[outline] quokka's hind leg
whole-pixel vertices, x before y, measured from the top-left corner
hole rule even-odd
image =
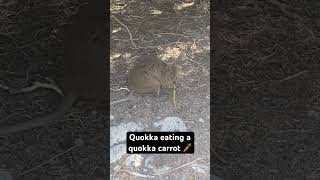
[[[154,92],[156,97],[159,97],[161,86],[159,82],[155,84],[154,88]]]

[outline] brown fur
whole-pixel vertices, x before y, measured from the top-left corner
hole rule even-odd
[[[136,64],[134,66],[129,72],[128,77],[128,86],[129,90],[135,93],[155,93],[158,97],[161,88],[173,88],[175,84],[177,71],[175,66],[169,65],[153,57],[144,57],[143,61]]]

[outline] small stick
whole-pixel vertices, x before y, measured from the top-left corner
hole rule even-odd
[[[75,145],[64,151],[54,156],[48,160],[43,162],[38,165],[34,167],[19,174],[17,175],[20,176],[24,175],[39,168],[44,165],[49,163],[51,161],[65,154],[70,151],[71,151],[77,147],[81,146],[79,144],[75,144]]]
[[[131,98],[129,97],[125,97],[127,98],[123,98],[115,101],[110,102],[110,105],[112,105],[123,102],[127,101]]]
[[[110,105],[112,105],[123,102],[130,100],[132,98],[133,92],[129,92],[131,93],[125,98],[120,99],[115,101],[110,102]]]
[[[28,92],[32,91],[38,88],[45,88],[54,90],[62,96],[63,96],[63,92],[54,84],[50,83],[43,83],[36,81],[38,82],[34,82],[32,86],[27,87],[17,90],[9,90],[11,94],[16,94]]]
[[[198,158],[194,160],[181,166],[162,172],[153,174],[150,175],[155,176],[166,174],[174,171],[175,171],[191,164],[201,159],[202,158]]]
[[[129,174],[141,177],[148,178],[155,178],[155,176],[157,176],[169,173],[175,171],[191,164],[201,159],[202,158],[198,158],[194,160],[181,166],[174,168],[173,168],[169,170],[158,173],[153,174],[149,175],[137,173],[138,172],[134,172],[122,170],[120,171],[124,172],[129,173]]]
[[[135,48],[137,48],[136,44],[134,43],[132,35],[128,27],[123,23],[116,17],[113,15],[110,16],[113,18],[121,25],[126,29],[130,37],[130,40],[132,44],[134,47]]]
[[[10,89],[8,86],[0,84],[0,88],[5,90],[9,91]]]
[[[117,89],[110,88],[111,90],[117,92],[118,91],[125,90],[129,91],[130,90],[126,87],[122,87]]]
[[[271,0],[270,3],[276,6],[278,6],[279,9],[285,14],[289,17],[295,19],[299,19],[297,20],[302,21],[302,18],[296,14],[295,13],[291,13],[285,9],[287,6],[286,4],[282,3],[277,0]]]
[[[303,74],[304,73],[308,72],[309,71],[305,70],[304,71],[297,73],[293,75],[287,77],[279,81],[280,82],[286,81],[294,78]]]
[[[124,170],[120,170],[123,172],[125,172],[135,176],[146,178],[156,178],[153,176],[147,175],[135,172]]]

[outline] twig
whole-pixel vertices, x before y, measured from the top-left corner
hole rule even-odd
[[[181,34],[173,33],[168,33],[162,32],[164,33],[157,33],[160,35],[174,35],[181,36],[187,38],[189,37]]]
[[[118,89],[109,88],[112,89],[110,90],[117,92],[118,91],[125,90],[129,91],[130,90],[126,87],[122,87]]]
[[[139,173],[135,172],[128,171],[122,170],[121,171],[121,172],[125,172],[130,174],[133,175],[146,178],[155,178],[155,176],[157,176],[169,173],[180,169],[193,163],[201,159],[202,158],[198,158],[194,160],[181,166],[174,168],[173,168],[169,170],[158,173],[153,174],[149,175]]]
[[[205,68],[205,66],[198,62],[190,58],[188,58],[186,59],[194,63],[198,66],[203,67],[201,68]]]
[[[112,176],[112,178],[113,180],[115,176],[116,178],[116,176],[119,171],[124,165],[124,164],[128,162],[128,158],[126,158],[126,160],[121,163],[121,166],[116,169]]]
[[[147,178],[155,178],[155,176],[147,175],[135,172],[123,170],[121,170],[121,172],[125,172],[130,174],[133,175],[140,177]]]
[[[259,58],[261,60],[258,62],[258,66],[262,65],[265,61],[274,56],[277,52],[275,51],[270,54]]]
[[[131,99],[128,95],[128,97],[124,98],[114,101],[110,102],[110,105],[112,105],[123,102],[130,100]]]
[[[295,19],[300,20],[298,21],[302,21],[302,18],[296,14],[294,13],[292,13],[290,12],[285,9],[287,6],[287,5],[282,3],[277,0],[270,0],[269,2],[274,5],[278,6],[281,11],[289,17]]]
[[[8,86],[0,84],[0,88],[5,90],[9,91],[10,89]]]
[[[202,158],[198,158],[194,160],[181,166],[162,172],[153,174],[150,175],[154,176],[157,176],[169,173],[175,171],[191,164],[201,159]]]
[[[80,145],[76,143],[75,145],[64,151],[54,156],[48,160],[34,167],[19,174],[16,176],[22,176],[30,172],[35,170],[36,169],[37,169],[53,160],[65,154],[70,151],[71,151],[77,147],[81,146]]]
[[[229,163],[215,151],[216,150],[212,148],[211,151],[216,157],[217,159],[226,164],[227,163]]]
[[[179,42],[179,40],[177,41],[165,44],[162,44],[154,46],[147,46],[137,48],[139,49],[149,49],[158,48],[156,49],[163,47],[169,46],[173,44],[175,45],[180,44],[182,44],[187,45],[191,43],[189,42]]]
[[[304,73],[308,72],[309,71],[305,70],[304,71],[297,73],[293,75],[287,77],[281,80],[278,81],[281,82],[289,80],[301,75]]]
[[[110,102],[110,105],[112,105],[123,102],[130,100],[132,97],[132,96],[134,93],[132,90],[126,98],[124,98],[114,101]]]
[[[116,17],[113,15],[110,16],[113,18],[121,25],[126,29],[130,37],[131,42],[135,49],[136,48],[137,48],[136,44],[134,43],[132,35],[128,27],[124,24]]]
[[[33,85],[18,90],[14,90],[10,89],[9,90],[11,94],[16,94],[28,92],[32,91],[38,88],[45,88],[54,90],[62,96],[63,96],[63,92],[56,85],[52,83],[43,83],[36,81],[38,82],[34,82]]]

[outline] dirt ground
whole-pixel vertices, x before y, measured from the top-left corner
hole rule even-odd
[[[11,95],[12,91],[27,87],[32,87],[34,83],[51,84],[55,81],[59,85],[63,64],[63,57],[62,28],[64,24],[70,23],[70,17],[76,13],[78,8],[85,1],[1,1],[0,49],[0,120],[1,126],[27,121],[37,116],[53,111],[62,98],[55,90],[46,88],[39,88],[31,92]],[[0,137],[0,179],[22,179],[26,180],[45,179],[93,179],[93,177],[106,177],[106,133],[105,128],[109,118],[106,109],[108,102],[103,102],[97,106],[89,101],[80,100],[66,115],[63,123],[58,123],[42,128],[37,128],[13,134],[7,137]]]
[[[134,1],[130,2],[116,1],[111,5],[112,22],[111,46],[111,74],[110,78],[111,88],[115,90],[126,87],[128,71],[136,61],[140,60],[145,55],[157,55],[163,62],[178,66],[177,93],[177,107],[179,112],[175,112],[169,97],[170,92],[165,90],[161,91],[159,99],[152,95],[134,96],[132,100],[110,106],[111,120],[111,159],[110,173],[112,179],[209,179],[210,165],[209,146],[210,124],[210,46],[209,1],[193,1],[189,2],[177,1]],[[125,137],[126,131],[136,131],[195,131],[195,151],[194,155],[158,154],[147,154],[131,155],[125,153]],[[114,101],[124,98],[129,94],[125,89],[121,91],[111,91],[110,100]]]
[[[214,5],[215,9],[213,19],[214,37],[213,41],[214,55],[213,67],[214,75],[211,83],[212,87],[213,115],[212,121],[213,129],[211,134],[212,160],[211,168],[216,175],[225,179],[261,179],[313,180],[320,179],[319,163],[320,137],[319,105],[320,99],[320,67],[319,60],[320,50],[319,31],[320,27],[319,14],[320,3],[316,1],[247,1],[219,1]]]
[[[112,18],[111,31],[110,82],[113,89],[125,86],[127,72],[135,60],[145,54],[159,55],[162,60],[169,64],[174,64],[180,69],[177,86],[177,105],[180,113],[174,112],[168,96],[170,92],[162,90],[159,99],[152,96],[135,96],[133,100],[112,106],[111,111],[111,130],[121,129],[130,130],[135,127],[141,130],[155,130],[196,131],[196,153],[190,156],[172,155],[134,156],[124,155],[119,151],[111,151],[118,155],[109,157],[115,162],[111,166],[111,178],[118,179],[140,179],[144,176],[149,176],[158,179],[192,179],[196,178],[209,179],[209,85],[209,49],[209,3],[205,1],[188,2],[172,1],[135,1],[125,2],[117,1],[110,4],[112,14],[117,18]],[[56,89],[40,88],[28,93],[11,95],[12,91],[27,87],[32,87],[34,83],[49,84],[55,82],[59,85],[61,78],[60,74],[63,63],[62,51],[63,47],[61,27],[65,24],[70,23],[69,19],[85,1],[53,1],[48,2],[34,1],[2,1],[1,8],[1,16],[3,20],[1,26],[1,66],[0,115],[1,125],[12,124],[29,120],[33,117],[53,110],[61,98]],[[14,134],[8,137],[1,137],[0,156],[0,178],[29,179],[89,179],[109,176],[106,172],[106,139],[105,124],[109,119],[105,102],[96,107],[86,101],[80,101],[69,112],[65,117],[65,122],[42,128],[38,128]],[[110,93],[111,102],[128,95],[124,90]],[[122,134],[109,138],[119,147],[123,143]]]
[[[233,1],[215,1],[211,12],[213,44],[209,44],[209,2],[204,0],[188,1],[178,1],[143,0],[139,1],[111,1],[111,24],[110,85],[113,90],[126,86],[127,73],[133,63],[145,54],[156,54],[162,60],[179,68],[177,87],[177,104],[179,113],[173,111],[168,91],[161,91],[159,99],[151,95],[135,96],[132,100],[114,105],[110,107],[110,118],[105,109],[106,102],[94,107],[88,101],[81,101],[74,106],[65,117],[65,123],[57,124],[48,127],[31,130],[0,138],[0,179],[22,179],[26,180],[43,179],[75,179],[84,180],[109,176],[106,172],[106,148],[105,122],[110,122],[110,148],[111,152],[110,177],[116,179],[209,179],[209,170],[215,179],[258,179],[315,180],[320,179],[319,163],[320,137],[320,42],[319,1],[282,1],[278,0],[262,1],[247,0]],[[60,28],[83,2],[74,0],[42,2],[38,1],[7,1],[3,0],[0,7],[1,26],[0,33],[0,126],[28,120],[37,115],[52,111],[61,97],[55,90],[42,88],[32,92],[16,95],[10,95],[9,89],[19,89],[30,86],[35,82],[52,83],[49,78],[59,83],[60,78],[59,74],[62,62],[62,45]],[[124,153],[125,141],[122,134],[128,130],[151,131],[165,130],[184,131],[194,131],[196,136],[195,155],[129,155]],[[114,101],[127,96],[128,92],[122,90],[110,92],[110,100]],[[210,98],[213,105],[210,119],[209,106]],[[210,48],[214,53],[210,61],[209,54]],[[212,96],[208,95],[210,84]],[[213,74],[209,84],[209,73]]]

